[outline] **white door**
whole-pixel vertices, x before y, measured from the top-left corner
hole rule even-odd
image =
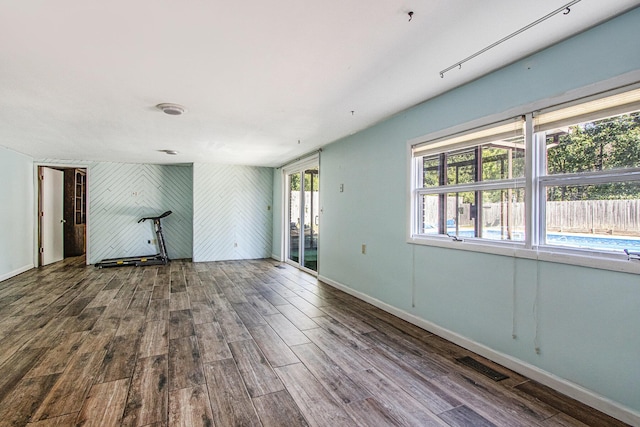
[[[45,167],[41,169],[41,188],[42,206],[40,221],[41,219],[41,238],[42,266],[64,259],[64,236],[63,231],[64,227],[63,206],[64,178],[64,172],[53,169]]]

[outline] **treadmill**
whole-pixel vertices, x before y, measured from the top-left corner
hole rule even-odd
[[[172,211],[167,211],[156,217],[149,217],[141,218],[138,223],[144,222],[147,220],[152,220],[157,238],[157,242],[160,252],[154,255],[104,259],[94,265],[98,268],[103,268],[127,266],[137,266],[135,267],[150,265],[166,265],[170,261],[167,254],[165,241],[162,230],[161,219],[166,217],[172,213]]]

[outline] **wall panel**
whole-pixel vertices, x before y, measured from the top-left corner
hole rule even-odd
[[[95,263],[106,258],[156,254],[157,250],[152,222],[146,221],[142,223],[137,222],[141,217],[156,216],[170,209],[174,213],[162,220],[169,258],[192,258],[192,166],[175,166],[109,163],[96,163],[91,166],[89,184],[90,208],[90,263]]]
[[[33,159],[8,149],[0,147],[0,196],[0,281],[16,275],[33,267],[35,235],[34,229],[35,219],[35,204]]]
[[[194,261],[205,261],[266,258],[271,256],[272,240],[272,219],[273,169],[245,166],[202,164],[194,164],[194,240],[193,257]]]

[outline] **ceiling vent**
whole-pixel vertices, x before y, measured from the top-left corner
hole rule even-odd
[[[169,103],[162,103],[155,106],[159,109],[165,113],[165,114],[177,116],[181,115],[186,112],[186,109],[182,106],[177,104]]]

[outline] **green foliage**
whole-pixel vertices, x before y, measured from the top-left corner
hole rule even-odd
[[[319,178],[318,169],[311,169],[305,171],[304,176],[304,187],[305,191],[311,191],[313,183],[313,191],[319,191]],[[300,173],[297,173],[289,175],[290,191],[300,191]]]
[[[640,168],[640,112],[636,112],[572,126],[564,131],[547,135],[547,174],[579,173],[624,168]],[[521,148],[510,149],[508,144],[522,144],[522,137],[498,143],[482,145],[480,149],[472,148],[440,155],[431,156],[423,158],[423,184],[426,188],[440,185],[441,174],[446,185],[473,183],[478,179],[484,181],[524,177],[525,161],[525,153]],[[555,201],[580,200],[634,199],[640,198],[640,185],[633,183],[611,183],[600,185],[549,187],[546,200]],[[482,172],[481,177],[476,177],[477,156],[481,156]],[[502,196],[498,197],[498,193],[492,193],[485,202],[498,202]],[[465,193],[463,203],[476,203],[471,193]]]
[[[570,127],[566,133],[550,135],[547,139],[547,169],[549,174],[570,173],[608,170],[619,168],[640,167],[640,112],[629,114],[587,123]],[[556,201],[569,200],[596,200],[634,198],[640,198],[640,192],[637,185],[626,183],[612,183],[598,186],[567,186],[550,188],[547,195],[547,199]]]

